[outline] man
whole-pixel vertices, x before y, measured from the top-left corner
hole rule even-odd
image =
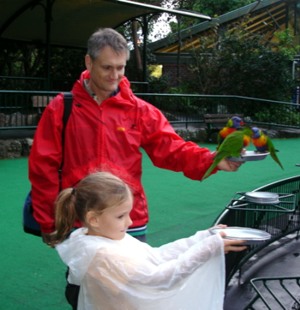
[[[44,242],[48,243],[51,233],[55,230],[54,223],[54,201],[61,188],[75,187],[78,182],[89,173],[96,171],[109,171],[117,175],[130,185],[134,193],[134,205],[131,215],[133,224],[128,232],[142,240],[145,236],[148,219],[148,209],[145,194],[141,182],[142,169],[141,165],[142,155],[140,148],[144,149],[151,159],[154,165],[161,168],[183,172],[189,179],[200,180],[213,161],[214,154],[192,142],[187,142],[177,135],[167,120],[157,108],[135,96],[130,88],[130,84],[124,75],[129,53],[126,40],[115,30],[107,28],[97,30],[89,39],[87,53],[85,59],[86,71],[82,72],[80,79],[75,83],[72,90],[73,98],[73,104],[72,111],[65,129],[64,146],[62,146],[62,134],[63,96],[60,94],[53,99],[44,111],[35,134],[34,140],[29,159],[29,176],[32,186],[33,215],[40,225]],[[240,164],[223,159],[215,170],[236,171]],[[62,170],[59,172],[62,163]]]

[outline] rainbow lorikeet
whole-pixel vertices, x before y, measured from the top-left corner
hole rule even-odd
[[[252,127],[252,133],[253,131],[252,138],[252,142],[253,144],[256,148],[257,152],[263,153],[268,152],[270,152],[270,154],[273,160],[283,169],[284,169],[276,153],[277,151],[274,146],[271,140],[263,131],[256,127]]]
[[[217,149],[218,149],[220,145],[228,135],[232,133],[237,130],[241,129],[244,125],[244,123],[241,117],[237,116],[234,116],[229,119],[224,127],[219,131],[218,136],[218,144]]]
[[[208,177],[211,173],[223,159],[230,157],[240,157],[241,153],[243,149],[244,148],[248,146],[251,140],[252,132],[251,128],[247,127],[243,129],[238,131],[235,131],[227,136],[224,140],[220,145],[217,152],[213,162],[204,175],[202,179],[202,180]]]

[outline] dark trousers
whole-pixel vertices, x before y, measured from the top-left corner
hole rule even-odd
[[[65,292],[65,296],[68,302],[72,307],[73,310],[77,310],[78,297],[79,295],[80,286],[69,283],[68,281],[69,267],[66,272],[67,286],[66,284]],[[133,236],[137,239],[143,242],[146,242],[146,236],[145,234],[143,235],[137,236]]]
[[[68,302],[72,307],[73,310],[76,310],[77,308],[78,298],[80,287],[80,286],[69,283],[68,281],[69,267],[66,272],[67,286],[66,284],[65,292],[65,296]]]

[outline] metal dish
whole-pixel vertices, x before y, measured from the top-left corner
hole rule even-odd
[[[243,244],[248,245],[252,245],[263,242],[271,238],[271,235],[267,232],[260,230],[251,228],[241,227],[230,227],[222,228],[218,227],[214,227],[210,229],[211,233],[215,234],[218,233],[223,232],[226,234],[225,239],[236,240],[242,240],[247,241]]]
[[[244,151],[246,152],[242,153],[240,157],[229,157],[228,159],[232,161],[238,162],[255,161],[262,160],[266,158],[270,153],[268,152],[262,153],[255,151]]]
[[[279,196],[277,193],[267,192],[258,191],[256,192],[247,192],[245,193],[245,197],[248,202],[251,202],[261,204],[277,204],[281,201],[279,201]]]

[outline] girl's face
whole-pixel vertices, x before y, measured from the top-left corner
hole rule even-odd
[[[127,201],[117,206],[111,207],[104,210],[100,215],[92,214],[88,214],[88,220],[89,224],[88,235],[95,235],[104,237],[115,240],[120,240],[124,237],[127,230],[130,225],[132,225],[132,221],[130,217],[130,213],[132,209],[133,201],[132,197],[130,196]]]

